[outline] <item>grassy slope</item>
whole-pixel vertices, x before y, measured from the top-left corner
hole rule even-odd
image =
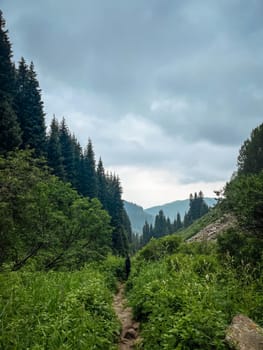
[[[205,215],[201,218],[197,220],[191,225],[188,227],[177,232],[176,235],[180,236],[183,240],[186,240],[190,238],[196,234],[201,230],[205,228],[205,227],[219,219],[221,216],[220,210],[216,208],[215,208],[213,209],[212,209]]]
[[[178,233],[158,239],[153,239],[143,248],[137,254],[133,261],[133,270],[127,284],[127,288],[130,304],[133,308],[135,317],[141,322],[143,343],[142,348],[146,350],[204,349],[202,350],[228,349],[228,345],[224,342],[225,331],[233,316],[239,313],[244,313],[263,326],[263,297],[262,292],[263,282],[262,278],[253,278],[246,266],[237,269],[233,267],[231,259],[222,258],[217,253],[217,245],[211,242],[183,243],[181,242],[191,237],[210,224],[221,218],[221,214],[218,209],[214,209],[186,229],[182,230]]]

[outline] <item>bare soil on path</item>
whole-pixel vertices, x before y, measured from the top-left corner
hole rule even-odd
[[[132,309],[126,306],[127,302],[124,296],[125,285],[120,283],[118,287],[118,291],[114,298],[113,305],[114,310],[120,321],[122,326],[122,329],[118,346],[118,350],[127,350],[134,349],[135,344],[136,344],[140,341],[139,334],[139,323],[134,321],[132,318]]]

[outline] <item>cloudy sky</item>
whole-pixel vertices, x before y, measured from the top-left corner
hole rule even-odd
[[[89,136],[92,140],[97,159],[101,156],[106,168],[119,174],[123,186],[124,198],[146,207],[188,197],[190,192],[202,190],[208,196],[213,196],[213,190],[221,188],[236,168],[236,160],[240,146],[254,128],[263,122],[263,0],[55,0],[0,0],[0,7],[3,11],[13,48],[15,62],[23,55],[28,62],[33,59],[42,91],[48,125],[53,113],[60,119],[65,116],[70,129],[85,147]]]

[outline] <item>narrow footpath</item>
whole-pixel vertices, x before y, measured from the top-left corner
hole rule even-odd
[[[132,318],[132,310],[130,307],[126,307],[126,300],[124,296],[124,291],[125,285],[120,283],[118,287],[118,291],[114,298],[113,305],[114,310],[120,321],[122,326],[122,329],[118,347],[119,350],[127,350],[134,349],[135,344],[139,343],[140,339],[139,334],[139,323],[134,321]]]

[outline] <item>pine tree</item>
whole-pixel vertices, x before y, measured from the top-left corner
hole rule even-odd
[[[181,229],[183,225],[182,224],[181,216],[179,212],[177,213],[176,224],[176,231]]]
[[[5,28],[5,21],[3,17],[2,11],[0,9],[0,154],[4,154],[8,151],[12,150],[20,146],[21,142],[21,130],[17,118],[14,107],[15,83],[15,69],[13,64],[11,60],[12,56],[11,45],[8,36],[8,32]]]
[[[98,163],[96,172],[97,178],[98,194],[98,198],[102,204],[105,210],[106,209],[107,211],[107,182],[104,168],[102,160],[100,158]]]
[[[204,200],[204,197],[202,191],[200,191],[199,194],[195,193],[194,196],[191,193],[189,199],[189,203],[190,207],[184,218],[184,227],[185,227],[189,226],[192,222],[198,219],[208,212],[208,207]]]
[[[109,174],[111,175],[106,176],[107,182],[107,197],[106,201],[107,209],[111,217],[111,223],[113,227],[112,240],[112,246],[114,251],[118,254],[123,255],[127,254],[129,247],[128,236],[127,231],[125,228],[125,224],[123,220],[124,218],[124,205],[122,199],[122,190],[119,178],[115,175]]]
[[[60,125],[59,134],[60,138],[61,152],[63,160],[63,166],[65,173],[65,180],[71,183],[72,184],[73,183],[75,178],[74,159],[74,149],[71,135],[69,130],[66,124],[65,118],[63,118],[61,123]]]
[[[55,117],[56,116],[54,116],[51,122],[49,136],[48,134],[47,151],[48,165],[52,168],[53,174],[57,176],[63,180],[65,180],[65,173],[63,165],[63,159],[61,150],[60,137],[59,128],[59,124]]]
[[[158,216],[157,214],[155,218],[154,229],[154,236],[157,237],[157,238],[165,235],[168,234],[167,224],[166,219],[162,210],[160,210]]]
[[[72,145],[73,151],[73,161],[74,173],[74,177],[72,182],[72,186],[76,189],[77,189],[80,194],[81,192],[81,187],[82,173],[81,175],[82,167],[82,149],[80,145],[80,144],[74,134],[71,138]]]
[[[16,107],[16,111],[22,132],[22,147],[25,148],[29,147],[35,150],[35,156],[42,156],[46,154],[46,131],[43,107],[43,103],[41,99],[41,92],[35,71],[33,63],[28,67],[23,57],[21,58],[17,72],[16,85],[16,96],[15,101]]]
[[[83,193],[81,193],[85,196],[87,196],[90,198],[98,197],[98,188],[97,179],[96,168],[95,155],[93,150],[93,146],[91,141],[89,138],[86,148],[84,152],[84,156],[82,160],[82,189]]]
[[[143,246],[144,245],[147,244],[151,237],[150,226],[146,220],[145,223],[143,227],[142,240],[141,242]]]
[[[248,174],[256,174],[260,173],[263,169],[263,123],[254,129],[251,133],[250,139],[247,139],[242,146],[239,153],[238,160],[238,173],[239,175],[243,174],[247,175]]]

